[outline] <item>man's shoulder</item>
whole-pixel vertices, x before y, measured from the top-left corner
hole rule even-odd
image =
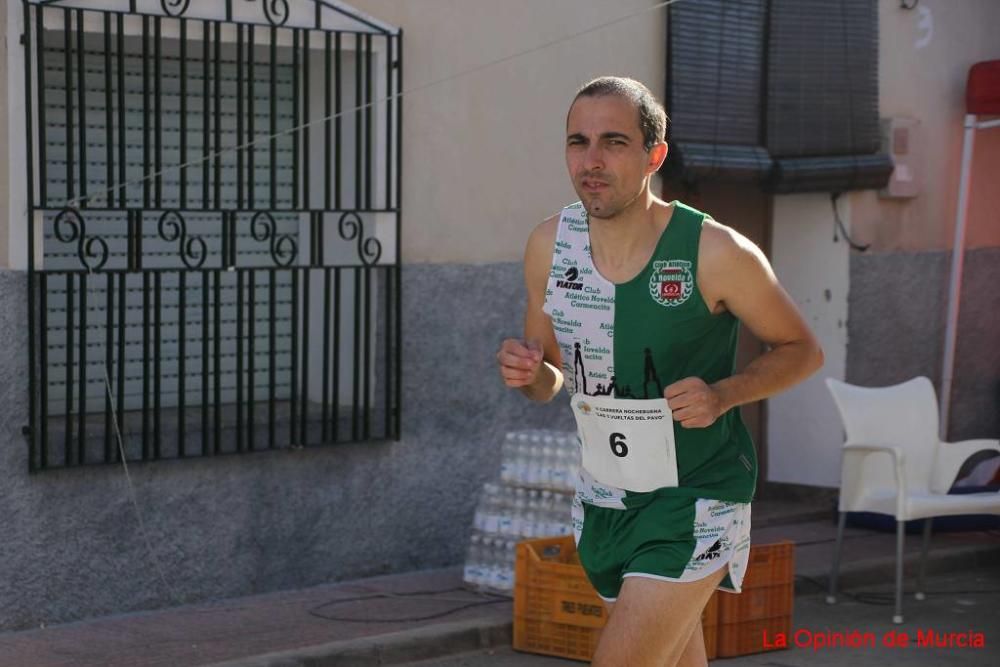
[[[525,276],[530,287],[543,289],[551,269],[561,214],[557,214],[545,219],[534,228],[529,236],[526,246],[524,258]]]
[[[556,214],[545,219],[534,228],[528,240],[529,247],[538,244],[543,244],[552,245],[558,232],[558,228],[561,218],[561,214]]]
[[[751,241],[733,228],[706,215],[702,224],[700,244],[700,255],[708,259],[732,259],[745,252],[750,251],[756,247]]]
[[[708,285],[713,285],[720,281],[740,281],[746,273],[745,269],[768,264],[763,251],[748,238],[733,228],[710,218],[706,217],[703,224],[698,254],[699,270],[699,278],[705,280]]]
[[[529,266],[534,265],[539,267],[551,265],[552,258],[562,214],[558,213],[547,218],[535,226],[528,238],[525,250],[525,263]]]
[[[725,300],[727,294],[733,286],[750,279],[756,274],[755,267],[766,263],[763,253],[755,244],[733,228],[706,216],[702,226],[698,255],[698,278],[699,286],[707,303],[711,304],[710,309],[716,313],[716,304]]]
[[[545,219],[533,229],[528,240],[527,249],[530,254],[534,249],[536,253],[547,253],[550,257],[556,240],[559,234],[559,228],[563,221],[572,226],[586,224],[586,211],[580,201],[574,203],[564,207],[558,212]]]
[[[565,218],[571,221],[580,219],[580,215],[576,215],[578,209],[581,212],[585,211],[579,201],[563,208],[558,212],[546,218],[534,228],[529,238],[529,246],[534,243],[544,242],[551,246],[556,238],[560,224]]]

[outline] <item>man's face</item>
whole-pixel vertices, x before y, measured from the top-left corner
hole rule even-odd
[[[579,97],[571,108],[567,121],[566,162],[576,192],[589,214],[596,218],[613,218],[643,194],[649,174],[655,172],[662,160],[658,149],[648,152],[644,150],[637,109],[627,100],[615,95],[596,97]]]

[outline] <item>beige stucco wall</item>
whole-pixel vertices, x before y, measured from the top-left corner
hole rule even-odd
[[[881,200],[874,191],[852,195],[853,227],[859,241],[872,244],[872,252],[902,250],[908,251],[951,248],[953,240],[963,128],[965,86],[969,66],[983,60],[1000,59],[1000,3],[995,0],[921,0],[913,11],[901,10],[897,1],[880,0],[880,116],[907,116],[920,121],[923,158],[920,162],[924,185],[921,195],[913,199]],[[1000,172],[1000,128],[977,133],[966,247],[1000,246],[1000,188],[996,188],[996,174]]]
[[[487,262],[520,260],[527,235],[535,224],[575,198],[563,161],[564,118],[575,89],[600,74],[625,74],[642,80],[661,97],[665,79],[665,13],[659,8],[613,25],[439,84],[427,85],[656,5],[653,0],[623,0],[616,2],[565,0],[420,0],[412,3],[395,0],[355,0],[352,6],[404,29],[404,85],[409,91],[404,101],[403,217],[403,249],[406,262]]]
[[[849,249],[842,237],[834,242],[832,211],[829,194],[807,194],[775,196],[773,203],[773,227],[771,241],[771,256],[776,275],[793,299],[823,347],[825,358],[824,367],[800,385],[767,401],[768,480],[823,486],[837,486],[839,478],[842,426],[824,382],[827,377],[843,379],[846,371],[849,270]],[[840,200],[838,207],[845,225],[850,225],[850,209]]]

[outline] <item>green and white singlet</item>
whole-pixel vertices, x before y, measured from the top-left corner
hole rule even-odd
[[[615,285],[599,274],[592,261],[587,211],[579,202],[565,208],[560,216],[544,309],[551,319],[562,356],[562,367],[567,393],[639,399],[662,398],[665,387],[683,378],[696,377],[710,384],[734,374],[739,322],[729,311],[712,315],[697,286],[698,251],[704,213],[674,201],[672,216],[645,268],[631,280]],[[600,507],[627,509],[641,507],[657,497],[672,496],[749,503],[754,495],[757,466],[753,443],[737,408],[728,411],[707,428],[685,428],[673,423],[679,486],[638,493],[598,483],[582,468],[576,494],[582,502]]]

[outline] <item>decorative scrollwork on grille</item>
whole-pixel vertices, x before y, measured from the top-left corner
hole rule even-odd
[[[293,238],[287,234],[277,235],[277,224],[272,214],[267,211],[258,211],[251,219],[250,229],[252,238],[258,242],[269,242],[270,252],[273,261],[280,266],[290,266],[297,254],[297,246]]]
[[[382,250],[380,241],[374,236],[364,238],[363,220],[356,212],[344,212],[338,222],[338,229],[341,237],[348,241],[357,239],[359,260],[366,266],[376,265],[381,256]]]
[[[77,256],[82,266],[89,271],[96,271],[101,269],[107,261],[109,256],[109,250],[105,241],[99,237],[88,237],[84,220],[77,210],[65,208],[54,219],[53,228],[55,237],[62,243],[77,243]]]
[[[178,17],[183,15],[187,10],[189,8],[190,0],[161,0],[160,3],[164,12],[170,16]]]
[[[265,16],[270,23],[275,26],[281,26],[285,24],[289,18],[289,6],[287,0],[261,0]],[[255,0],[247,0],[252,2]]]
[[[284,25],[288,20],[290,16],[290,10],[287,0],[261,0],[265,17],[270,24],[277,27]],[[174,17],[181,17],[186,13],[190,5],[190,0],[160,0],[161,7],[165,14]],[[245,0],[248,2],[255,2],[258,0]]]
[[[186,222],[183,216],[176,210],[167,210],[160,216],[157,226],[160,238],[168,242],[179,241],[179,250],[181,259],[188,268],[200,268],[207,258],[207,245],[200,236],[187,236]]]

